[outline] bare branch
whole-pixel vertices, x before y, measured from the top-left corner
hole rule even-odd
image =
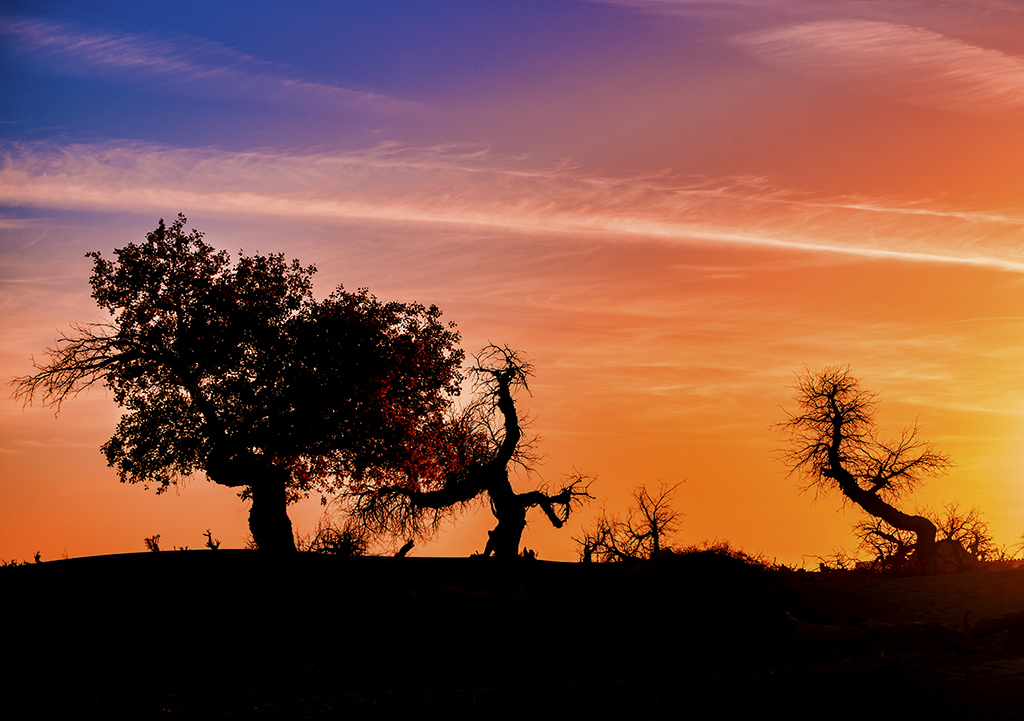
[[[41,364],[32,358],[33,366],[39,373],[15,378],[10,383],[15,389],[11,397],[25,406],[30,406],[38,393],[44,407],[54,407],[58,413],[64,400],[76,396],[97,382],[106,380],[108,373],[124,362],[123,343],[117,338],[117,328],[109,324],[72,324],[71,328],[77,335],[71,336],[65,333],[55,341],[55,347],[45,349],[48,362]]]
[[[590,485],[596,480],[590,476],[579,474],[573,474],[568,480],[556,493],[549,493],[543,489],[515,495],[518,502],[526,508],[535,507],[540,507],[555,528],[561,528],[568,519],[572,511],[593,498],[589,491]]]

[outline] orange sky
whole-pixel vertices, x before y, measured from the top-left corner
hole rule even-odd
[[[89,295],[87,250],[111,253],[182,210],[215,247],[286,254],[317,265],[316,291],[367,286],[380,298],[435,303],[460,327],[468,353],[492,340],[525,350],[538,368],[532,396],[520,399],[543,439],[539,479],[556,481],[574,469],[597,475],[595,504],[561,532],[533,517],[523,542],[550,560],[576,557],[571,537],[601,506],[620,511],[635,484],[681,481],[682,542],[719,539],[791,564],[853,544],[848,527],[861,516],[834,497],[811,501],[771,456],[795,371],[847,362],[882,399],[880,422],[891,435],[913,421],[958,464],[947,476],[930,482],[907,505],[978,504],[1000,543],[1014,543],[1024,529],[1024,362],[1024,204],[1024,11],[1010,3],[875,3],[725,2],[651,2],[555,3],[534,21],[575,28],[565,42],[524,31],[534,44],[495,37],[512,55],[494,61],[468,39],[453,41],[480,66],[451,61],[463,76],[429,75],[440,45],[391,75],[317,63],[315,43],[305,59],[283,45],[218,66],[227,52],[257,52],[215,25],[162,35],[141,16],[110,24],[61,15],[8,17],[0,23],[12,49],[1,59],[10,71],[42,77],[41,98],[72,78],[81,93],[110,94],[126,107],[122,126],[88,108],[83,120],[15,103],[0,150],[0,376],[24,375],[61,326],[101,319]],[[245,538],[247,509],[230,490],[198,480],[164,496],[119,483],[98,452],[119,417],[113,402],[95,391],[53,411],[0,403],[0,559],[143,551],[142,538],[159,533],[165,545],[201,547],[206,528],[234,548]],[[482,549],[492,518],[484,507],[417,554],[462,554]],[[167,102],[196,103],[172,128],[144,114],[144,84]],[[182,66],[185,48],[219,42],[201,67]],[[319,509],[302,507],[291,514],[301,532],[314,525]],[[401,18],[382,14],[382,27],[401,37]],[[213,84],[230,70],[235,96]],[[122,68],[115,59],[131,52],[138,62]]]

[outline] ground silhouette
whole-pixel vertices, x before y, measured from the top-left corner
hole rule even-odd
[[[594,715],[639,718],[780,712],[797,717],[832,709],[830,716],[851,717],[878,709],[877,685],[895,690],[886,703],[889,710],[942,717],[1005,718],[1023,702],[1024,659],[1003,648],[969,653],[938,641],[861,630],[848,616],[894,624],[923,621],[955,626],[967,610],[982,615],[1018,610],[1024,595],[1024,570],[896,579],[849,575],[783,573],[718,548],[636,564],[573,564],[538,561],[495,564],[494,559],[346,558],[300,553],[286,561],[255,552],[220,549],[74,559],[0,569],[3,615],[7,620],[3,673],[9,701],[25,699],[39,717],[114,718],[327,718],[440,711],[497,718]]]

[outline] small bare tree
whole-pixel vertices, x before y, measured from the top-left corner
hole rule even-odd
[[[842,571],[847,571],[855,568],[857,563],[856,559],[843,549],[834,549],[824,556],[811,556],[811,558],[816,558],[819,563],[819,572]]]
[[[665,541],[672,538],[682,520],[684,514],[676,510],[671,504],[673,497],[681,482],[671,486],[659,481],[659,487],[653,495],[643,484],[633,492],[634,504],[628,509],[622,530],[629,552],[638,557],[649,558],[656,556],[666,548]]]
[[[918,512],[932,521],[936,528],[935,552],[938,570],[942,572],[962,572],[976,569],[979,565],[1005,557],[1007,552],[997,546],[977,506],[964,510],[957,501],[943,505],[943,512],[935,513],[925,510]],[[911,566],[916,545],[916,537],[912,532],[895,527],[881,519],[876,518],[854,525],[854,532],[860,541],[861,548],[873,554],[872,565],[875,570],[899,572],[904,571]]]
[[[604,562],[626,560],[626,555],[619,548],[615,533],[617,520],[607,514],[607,510],[603,509],[592,526],[584,528],[579,536],[574,536],[572,540],[579,546],[581,562],[590,563],[595,561]]]
[[[910,562],[910,557],[916,543],[916,536],[913,532],[896,528],[877,517],[854,524],[853,531],[859,542],[859,547],[871,555],[870,567],[875,571],[899,573],[905,571]]]
[[[651,559],[667,549],[685,514],[675,509],[672,505],[674,494],[682,482],[670,486],[660,481],[658,487],[653,493],[644,485],[637,487],[632,494],[633,502],[627,510],[625,517],[609,516],[604,510],[592,527],[585,529],[580,536],[573,539],[580,548],[580,557],[583,562]]]
[[[965,511],[957,501],[943,505],[943,511],[934,517],[938,532],[937,546],[940,564],[948,570],[959,572],[967,571],[994,560],[1001,555],[987,524],[981,517],[980,509],[975,505]]]

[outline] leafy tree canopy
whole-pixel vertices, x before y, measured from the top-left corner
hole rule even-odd
[[[124,482],[155,484],[158,494],[181,478],[201,471],[218,484],[242,488],[242,495],[253,499],[250,525],[261,548],[294,549],[285,504],[315,491],[332,492],[349,479],[360,479],[413,463],[459,390],[462,354],[455,325],[443,323],[438,307],[380,301],[364,288],[352,293],[339,286],[327,299],[318,302],[311,293],[314,268],[276,254],[232,257],[208,245],[199,231],[185,232],[186,218],[181,215],[168,228],[163,222],[140,243],[118,248],[112,261],[93,251],[92,297],[112,316],[108,324],[74,325],[36,366],[37,374],[15,379],[15,396],[29,403],[37,393],[54,408],[96,382],[103,382],[126,411],[103,451]]]

